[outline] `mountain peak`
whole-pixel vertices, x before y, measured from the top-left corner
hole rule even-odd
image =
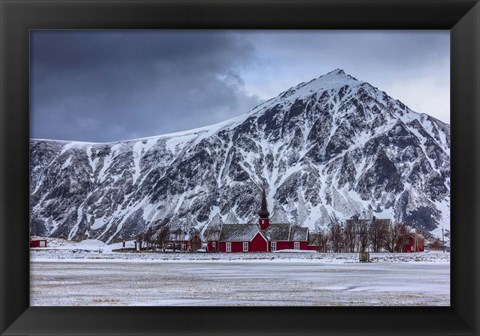
[[[331,71],[326,74],[327,75],[331,74],[336,75],[346,75],[345,71],[342,69],[338,68]]]
[[[365,83],[360,81],[346,73],[344,70],[338,68],[308,82],[303,82],[281,93],[280,96],[282,98],[296,98],[310,95],[315,92],[332,89],[338,89],[346,85],[355,86]]]
[[[307,86],[310,84],[313,86],[327,89],[328,88],[333,88],[338,86],[349,85],[356,85],[364,83],[358,80],[354,77],[346,73],[344,70],[338,68],[318,77],[305,84],[301,84],[298,86]]]
[[[338,68],[336,69],[331,71],[317,78],[318,79],[335,78],[339,80],[341,80],[341,79],[350,81],[352,80],[358,82],[359,82],[356,78],[346,73],[343,69]]]

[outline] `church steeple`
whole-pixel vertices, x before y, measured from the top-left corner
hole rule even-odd
[[[270,215],[268,211],[267,206],[266,196],[265,189],[263,189],[262,193],[261,208],[259,214],[259,223],[260,227],[262,230],[266,229],[269,225],[269,215]]]

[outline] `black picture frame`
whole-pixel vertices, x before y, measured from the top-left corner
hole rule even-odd
[[[308,335],[312,334],[357,335],[479,335],[479,243],[480,103],[480,3],[472,0],[387,0],[319,0],[245,1],[191,0],[164,1],[146,0],[104,0],[100,1],[56,0],[0,0],[1,48],[0,117],[0,332],[4,335],[148,335],[154,334],[241,335]],[[177,307],[81,307],[29,307],[29,250],[28,243],[29,195],[29,29],[114,29],[132,29],[192,28],[203,29],[449,29],[451,33],[451,207],[452,232],[451,273],[451,307],[386,307],[382,308],[326,307],[310,308],[277,307],[273,308]]]

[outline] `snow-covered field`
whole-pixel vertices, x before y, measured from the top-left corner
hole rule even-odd
[[[89,241],[76,244],[52,244],[46,249],[31,249],[31,304],[45,306],[112,305],[169,306],[177,305],[200,306],[254,306],[331,306],[335,305],[346,306],[413,306],[448,306],[450,302],[450,253],[389,254],[385,253],[371,254],[372,263],[358,263],[358,254],[284,253],[243,254],[209,253],[122,253],[110,251],[120,246],[110,246],[99,242]]]

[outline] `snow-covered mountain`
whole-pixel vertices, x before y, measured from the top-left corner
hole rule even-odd
[[[111,242],[131,238],[150,225],[156,226],[168,224],[174,227],[195,227],[200,229],[212,222],[250,222],[257,221],[261,188],[265,187],[273,222],[286,221],[314,228],[327,226],[332,220],[343,220],[352,216],[389,218],[438,233],[441,227],[450,228],[450,126],[428,115],[414,112],[382,91],[339,70],[335,70],[307,83],[302,83],[259,105],[247,113],[218,124],[193,130],[147,138],[103,144],[31,139],[31,234],[80,240],[88,238]]]

